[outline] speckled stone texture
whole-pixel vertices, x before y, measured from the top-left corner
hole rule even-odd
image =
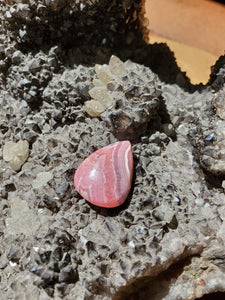
[[[84,1],[80,0],[76,1],[72,0],[41,0],[35,1],[31,0],[17,1],[6,0],[0,2],[0,8],[3,16],[0,20],[3,27],[3,32],[11,38],[11,40],[16,41],[25,52],[29,50],[35,51],[38,47],[47,48],[57,45],[65,49],[71,49],[72,47],[77,60],[85,60],[84,53],[87,55],[101,57],[101,51],[106,52],[110,49],[117,49],[127,47],[132,44],[141,44],[143,38],[147,41],[148,38],[147,21],[144,17],[144,6],[145,0],[133,0],[135,1],[119,0],[112,1],[102,0]]]
[[[51,45],[47,50],[36,46],[36,52],[19,48],[20,42],[1,32],[0,65],[0,179],[0,268],[1,272],[0,291],[1,299],[122,299],[196,299],[205,294],[225,291],[224,257],[225,253],[225,204],[223,160],[223,131],[224,121],[215,109],[224,98],[224,65],[216,66],[209,85],[204,87],[192,87],[186,91],[176,84],[162,82],[153,71],[146,66],[127,60],[125,64],[132,74],[122,86],[115,86],[115,98],[121,99],[123,94],[129,113],[134,118],[137,114],[137,107],[142,104],[145,84],[157,98],[157,105],[149,108],[145,131],[137,132],[137,138],[131,135],[132,149],[134,157],[134,175],[130,195],[122,206],[114,209],[97,208],[87,203],[73,188],[73,176],[80,163],[93,152],[119,139],[111,124],[104,117],[92,118],[85,113],[84,102],[90,99],[88,92],[93,86],[92,81],[95,77],[94,64],[99,62],[93,60],[91,65],[66,65],[67,53],[58,45]],[[29,157],[18,172],[12,170],[9,163],[3,160],[2,148],[8,141],[28,140],[29,146]],[[187,87],[180,72],[170,75],[178,78],[177,83]],[[125,92],[126,84],[135,90],[126,99]],[[168,49],[161,44],[160,53],[168,54]],[[166,73],[168,63],[164,69],[162,60],[162,74]],[[117,112],[117,107],[109,115]],[[83,56],[90,61],[90,56]]]

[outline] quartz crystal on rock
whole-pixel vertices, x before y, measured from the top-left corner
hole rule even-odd
[[[117,56],[113,55],[112,55],[109,62],[109,68],[111,72],[115,75],[119,77],[122,77],[126,75],[127,73],[127,71],[124,65],[124,64]]]
[[[173,125],[170,123],[170,119],[162,96],[160,82],[156,75],[143,65],[137,66],[129,60],[124,63],[116,56],[111,56],[109,65],[96,65],[95,70],[99,78],[94,78],[92,82],[94,86],[89,90],[89,94],[94,102],[85,101],[85,111],[92,117],[100,117],[106,124],[106,125],[118,140],[136,140],[140,137],[145,135],[147,130],[160,130],[170,136],[174,135]],[[100,103],[104,108],[99,109]],[[111,76],[112,80],[108,82]]]
[[[99,102],[103,105],[105,109],[113,105],[115,101],[114,101],[113,97],[109,94],[105,86],[101,86],[103,87],[94,87],[90,90],[89,91],[90,96],[95,100]]]
[[[49,180],[50,181],[53,177],[53,176],[51,172],[41,172],[39,173],[38,173],[36,178],[33,182],[32,184],[33,188],[40,188],[47,184]]]
[[[95,87],[104,86],[104,83],[99,79],[93,79],[93,81],[92,82]]]
[[[29,145],[27,141],[25,140],[21,140],[16,143],[10,141],[5,144],[3,148],[3,159],[9,163],[11,167],[14,171],[18,171],[25,162],[27,160],[29,153]]]
[[[103,65],[96,64],[95,67],[95,71],[99,79],[105,84],[106,84],[112,80],[113,78],[112,74],[108,65],[105,64]]]
[[[129,193],[133,174],[133,157],[130,141],[123,141],[111,144],[94,152],[87,158],[83,162],[78,168],[75,174],[74,179],[75,188],[89,202],[97,206],[109,208],[117,207],[124,203]]]
[[[107,86],[107,84],[111,82],[115,82],[120,79],[127,74],[127,72],[123,62],[116,56],[112,55],[109,62],[109,65],[105,64],[101,65],[97,64],[95,66],[95,71],[98,78],[93,79],[92,84],[93,82],[94,87],[89,90],[89,94],[92,98],[92,100],[85,102],[85,110],[90,116],[95,117],[99,116],[103,112],[110,107],[113,107],[115,100]],[[93,99],[95,102],[92,102]]]
[[[92,117],[96,117],[100,114],[105,111],[105,109],[103,105],[98,101],[94,100],[89,100],[91,101],[86,101],[85,104],[85,111]]]

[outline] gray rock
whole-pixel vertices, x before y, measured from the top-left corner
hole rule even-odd
[[[5,20],[4,31],[0,36],[0,54],[3,70],[0,74],[0,150],[8,141],[17,141],[25,136],[31,141],[29,159],[16,174],[5,161],[1,160],[0,185],[0,252],[1,284],[0,291],[2,299],[80,299],[162,299],[194,299],[208,293],[224,291],[224,239],[225,201],[223,176],[224,122],[219,108],[223,109],[223,80],[224,67],[217,71],[218,77],[214,78],[217,94],[212,93],[210,86],[194,93],[186,92],[175,84],[165,84],[148,68],[131,61],[125,62],[129,73],[116,82],[108,82],[107,88],[116,100],[116,105],[105,118],[90,118],[84,111],[84,102],[91,99],[88,92],[96,82],[96,75],[93,66],[98,58],[98,64],[103,64],[111,55],[112,50],[104,52],[98,49],[98,54],[94,54],[90,40],[100,28],[94,28],[87,37],[88,47],[76,47],[66,51],[64,47],[70,39],[70,29],[82,23],[73,22],[75,10],[74,1],[65,6],[61,0],[47,1],[31,0],[18,7],[18,3],[10,5],[2,0],[1,7],[8,16]],[[134,136],[132,144],[135,166],[131,192],[124,206],[111,210],[94,207],[86,202],[73,187],[74,172],[83,160],[96,150],[117,141],[115,123],[111,123],[110,118],[118,115],[120,129],[122,116],[127,116],[133,131],[129,136],[129,127],[124,126],[124,137]],[[131,43],[125,50],[123,58],[131,55],[135,58],[135,51],[139,51],[138,60],[148,64],[148,46],[133,51]],[[34,189],[32,185],[38,174],[47,171],[54,173],[54,178]],[[168,78],[170,64],[159,66]],[[99,12],[90,4],[90,12],[99,19]],[[74,64],[77,57],[88,64]],[[33,27],[24,26],[29,19],[33,23]],[[161,50],[160,59],[167,53]],[[56,16],[60,16],[60,22],[56,23]],[[127,40],[135,38],[132,33]],[[177,80],[183,84],[184,77]],[[87,10],[83,6],[82,15]],[[82,26],[87,26],[86,18]],[[114,11],[112,18],[117,18]],[[45,29],[48,34],[42,35]]]

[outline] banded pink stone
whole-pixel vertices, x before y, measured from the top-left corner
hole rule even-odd
[[[129,141],[121,141],[109,145],[94,152],[81,163],[76,172],[74,178],[74,184],[76,189],[82,197],[91,203],[97,206],[108,208],[116,207],[124,203],[129,193],[133,175],[133,157],[131,145]]]

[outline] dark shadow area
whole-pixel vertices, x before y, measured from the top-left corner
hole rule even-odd
[[[203,171],[207,185],[207,186],[209,189],[216,188],[221,188],[222,184],[222,183],[225,179],[225,175],[219,175],[213,174],[208,171],[207,172],[204,168]]]
[[[192,153],[195,158],[196,161],[200,167],[203,173],[208,189],[212,189],[217,188],[221,189],[222,183],[224,179],[225,181],[225,175],[215,174],[214,174],[206,169],[201,160],[201,153],[199,152],[200,150],[195,146],[197,145],[192,145],[195,147]]]
[[[145,135],[150,137],[150,136],[158,131],[167,133],[168,139],[170,138],[174,141],[178,140],[177,139],[177,135],[175,130],[172,132],[171,133],[165,132],[164,128],[164,124],[172,124],[172,122],[166,105],[164,101],[160,101],[158,106],[157,113],[148,124]],[[140,142],[140,140],[137,141]]]
[[[50,5],[39,7],[34,3],[29,8],[28,17],[24,14],[16,14],[6,20],[2,21],[4,31],[12,40],[16,42],[18,48],[24,53],[32,52],[34,54],[40,51],[48,52],[51,47],[58,46],[58,58],[65,66],[70,67],[80,64],[91,66],[97,63],[103,64],[108,62],[112,54],[116,55],[124,61],[130,59],[134,62],[145,65],[158,75],[161,81],[172,84],[175,83],[187,91],[192,92],[203,89],[204,85],[192,85],[185,72],[182,72],[177,63],[173,53],[166,44],[161,43],[157,44],[149,45],[147,41],[148,32],[143,20],[143,5],[141,1],[123,1],[115,0],[110,2],[105,0],[94,1],[90,1],[81,6],[69,0],[61,2],[57,8]]]
[[[225,68],[225,55],[222,56],[221,55],[217,61],[216,61],[215,65],[211,68],[211,72],[210,79],[208,85],[212,87],[215,91],[219,91],[223,86],[225,82],[225,71],[224,69],[220,71],[221,68]]]
[[[193,147],[192,153],[195,160],[203,173],[199,176],[204,176],[206,184],[208,189],[213,189],[215,188],[222,189],[222,183],[225,179],[225,175],[214,172],[210,170],[208,161],[207,150],[203,150],[207,147],[210,147],[216,144],[216,141],[214,136],[210,137],[210,136],[206,137],[204,136],[204,132],[201,126],[197,125],[194,129],[189,131],[188,136],[189,140],[191,143]],[[209,108],[208,113],[209,114],[205,117],[212,121],[214,113],[212,109],[213,108]],[[206,154],[206,158],[205,159],[204,154]]]
[[[172,124],[169,113],[166,106],[160,90],[159,90],[152,93],[151,95],[147,94],[149,99],[140,104],[140,100],[144,99],[145,94],[142,92],[124,100],[123,106],[104,113],[102,119],[106,122],[106,126],[110,128],[111,131],[118,140],[130,140],[133,144],[141,142],[143,137],[149,137],[153,134],[157,132],[165,132],[168,124]],[[169,137],[175,140],[176,138],[176,133],[172,129],[170,133],[168,129],[166,133]],[[149,90],[151,90],[150,83],[148,84]],[[154,88],[154,83],[152,83],[152,84]],[[124,91],[126,97],[126,91]]]
[[[158,299],[156,300],[164,299],[168,295],[170,288],[170,283],[178,278],[183,272],[184,268],[191,264],[191,257],[188,257],[172,265],[166,270],[160,273],[158,276],[154,277],[146,276],[140,277],[128,285],[120,289],[112,298],[114,300],[147,300]]]
[[[197,299],[206,300],[224,300],[225,298],[225,293],[223,292],[216,292],[214,293],[208,294],[203,296],[203,297]]]
[[[225,4],[225,1],[223,0],[212,0],[215,2],[222,3],[220,4]],[[224,298],[225,300],[225,297]]]
[[[108,63],[112,54],[118,56],[123,62],[129,59],[136,63],[142,64],[149,68],[158,75],[160,80],[169,84],[176,84],[188,92],[193,92],[197,90],[201,91],[205,87],[203,84],[195,85],[191,84],[190,80],[177,64],[174,54],[165,43],[156,43],[151,45],[145,42],[141,37],[139,40],[135,39],[135,41],[128,45],[121,41],[120,47],[114,47],[110,48],[99,46],[94,46],[86,48],[86,46],[73,47],[69,49],[64,49],[65,53],[61,59],[64,65],[72,68],[74,65],[83,64],[86,66],[92,66],[96,64],[101,64]]]

